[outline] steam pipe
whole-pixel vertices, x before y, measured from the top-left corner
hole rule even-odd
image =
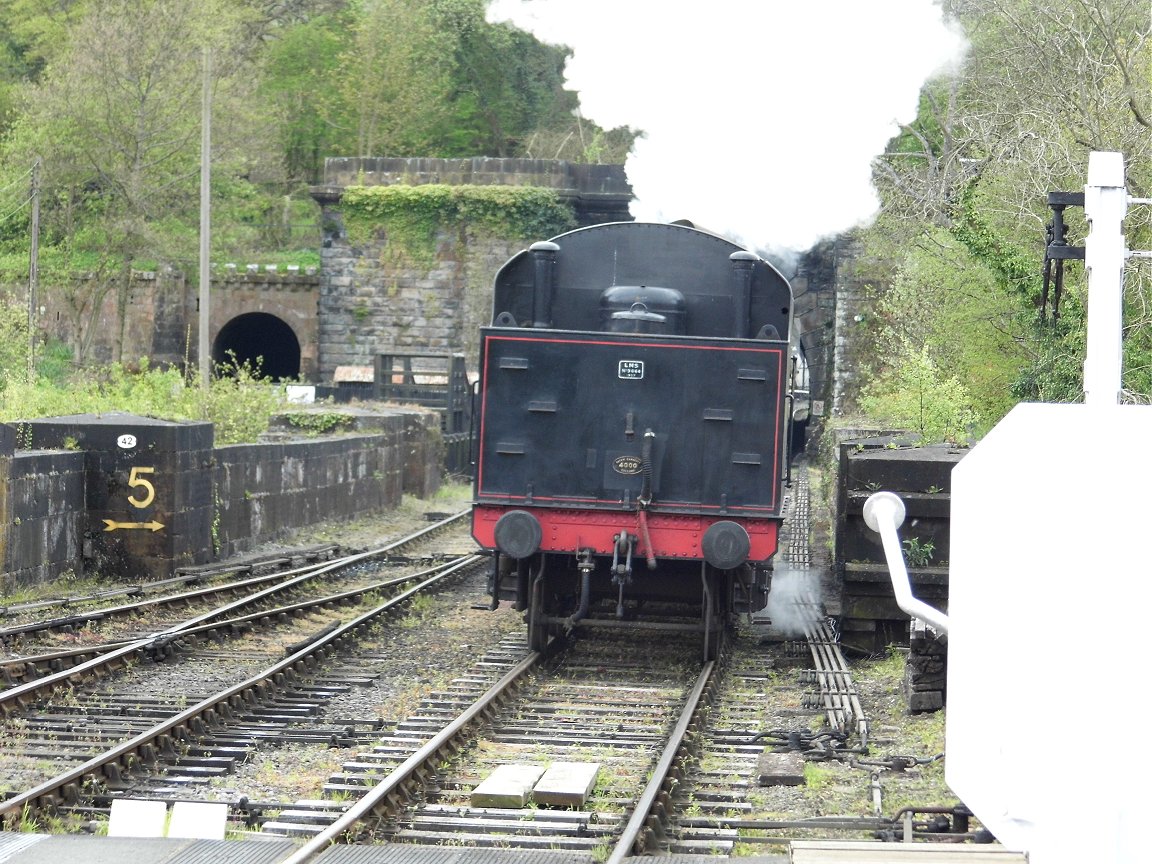
[[[893,492],[882,491],[873,494],[866,501],[863,508],[864,520],[868,527],[880,534],[897,602],[901,609],[913,617],[923,620],[942,634],[947,634],[949,627],[948,616],[913,596],[897,530],[905,519],[906,511],[903,501]]]

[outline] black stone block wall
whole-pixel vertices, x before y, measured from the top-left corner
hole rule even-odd
[[[206,563],[211,557],[213,430],[211,423],[188,421],[163,421],[116,412],[97,415],[76,415],[27,421],[21,424],[32,447],[82,451],[84,458],[85,518],[83,522],[81,551],[85,572],[146,580],[168,578],[176,567]]]
[[[327,438],[280,440],[214,448],[211,424],[161,421],[125,414],[75,415],[0,426],[0,598],[18,585],[45,583],[65,573],[132,580],[168,578],[180,567],[206,563],[286,536],[290,531],[322,521],[349,519],[399,506],[404,493],[426,498],[438,489],[443,455],[438,413],[419,409],[377,411],[353,410],[355,432]]]
[[[228,556],[265,542],[281,539],[294,529],[323,521],[349,519],[399,505],[403,492],[403,438],[399,435],[376,434],[278,443],[217,447],[217,543],[220,556]]]
[[[7,506],[13,515],[8,526],[8,540],[0,584],[6,589],[49,581],[63,575],[77,574],[83,527],[85,519],[84,476],[84,453],[69,451],[18,451],[11,458],[8,485]]]

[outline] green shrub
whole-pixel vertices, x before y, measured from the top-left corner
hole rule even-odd
[[[262,378],[258,367],[247,363],[238,363],[233,359],[222,365],[206,390],[193,383],[174,367],[152,368],[142,359],[140,372],[130,372],[119,364],[111,364],[96,371],[90,370],[61,383],[45,378],[31,385],[25,380],[9,379],[0,408],[0,421],[11,422],[31,418],[118,411],[165,420],[198,420],[212,422],[215,427],[215,443],[219,445],[255,441],[268,427],[269,418],[288,404],[282,386],[271,384]]]

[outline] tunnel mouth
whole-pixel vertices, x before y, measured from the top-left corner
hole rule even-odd
[[[301,353],[299,341],[289,325],[275,315],[257,312],[244,314],[230,320],[217,334],[211,354],[216,377],[223,377],[234,371],[237,366],[255,371],[259,377],[275,380],[298,380],[301,372]]]

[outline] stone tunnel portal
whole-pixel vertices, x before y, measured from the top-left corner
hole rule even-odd
[[[212,359],[215,369],[222,365],[231,366],[233,362],[255,366],[258,362],[261,376],[273,379],[298,379],[301,373],[301,351],[299,342],[291,327],[275,315],[259,312],[239,315],[222,327],[216,337],[212,351]]]

